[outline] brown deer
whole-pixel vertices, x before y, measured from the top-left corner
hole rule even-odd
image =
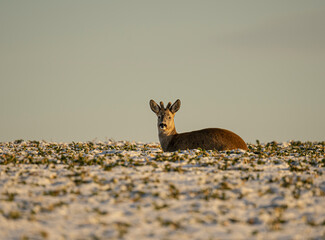
[[[170,152],[179,150],[194,149],[200,148],[206,150],[219,150],[217,151],[236,149],[241,148],[239,149],[247,150],[248,149],[246,144],[241,137],[234,133],[228,130],[217,128],[212,128],[204,129],[196,131],[181,133],[179,134],[176,132],[174,120],[175,113],[180,109],[181,103],[179,99],[172,105],[170,101],[165,108],[163,102],[160,102],[160,107],[154,100],[150,100],[150,107],[153,112],[157,114],[158,120],[158,124],[157,122],[159,139],[162,148],[164,152]]]

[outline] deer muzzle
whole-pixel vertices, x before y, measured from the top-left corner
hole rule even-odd
[[[167,125],[163,123],[160,123],[159,125],[160,129],[164,129],[167,128]]]

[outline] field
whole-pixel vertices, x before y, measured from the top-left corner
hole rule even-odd
[[[0,142],[0,239],[206,239],[325,239],[325,142],[287,142],[281,143],[249,144],[249,151],[218,151],[191,150],[172,153],[163,153],[157,143],[148,144],[133,142],[109,142],[58,143],[18,140],[14,142]]]

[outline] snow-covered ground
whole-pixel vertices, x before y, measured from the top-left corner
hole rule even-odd
[[[273,143],[249,145],[249,151],[228,151],[222,152],[195,150],[172,153],[163,153],[157,143],[150,144],[123,142],[56,143],[20,140],[0,143],[0,239],[206,239],[325,239],[325,142],[318,143],[300,142]]]

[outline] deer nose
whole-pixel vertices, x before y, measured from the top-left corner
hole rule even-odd
[[[159,124],[159,126],[162,130],[163,129],[167,128],[167,125],[163,123]]]

